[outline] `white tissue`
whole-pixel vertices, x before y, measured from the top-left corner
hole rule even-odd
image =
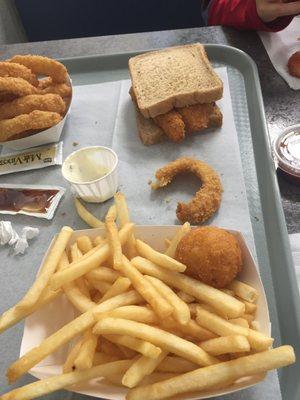
[[[8,244],[10,246],[14,246],[14,250],[15,254],[24,254],[25,250],[29,247],[28,240],[32,239],[38,235],[40,229],[26,226],[22,229],[21,236],[14,230],[10,221],[0,221],[0,245]]]
[[[13,228],[12,230],[11,222],[7,221],[0,221],[0,245],[4,245],[8,243],[11,239],[12,238],[12,234]]]

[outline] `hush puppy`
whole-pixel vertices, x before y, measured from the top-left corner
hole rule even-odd
[[[242,256],[240,247],[236,238],[230,233],[223,229],[209,226],[205,226],[192,230],[181,239],[176,249],[175,258],[187,266],[185,273],[190,276],[216,288],[222,288],[228,285],[242,269]]]

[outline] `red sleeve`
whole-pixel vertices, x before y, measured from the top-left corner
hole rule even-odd
[[[255,0],[214,0],[209,4],[208,17],[208,25],[216,25],[229,26],[241,30],[250,30],[271,31],[275,32],[284,29],[292,21],[293,17],[283,17],[269,23],[264,23],[259,17],[257,13],[256,4]]]

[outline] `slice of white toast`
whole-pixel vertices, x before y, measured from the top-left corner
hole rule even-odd
[[[213,69],[208,59],[203,45],[197,43],[195,44],[173,47],[146,53],[133,57],[129,61],[129,69],[138,107],[143,116],[147,118],[154,117],[167,112],[174,108],[187,106],[199,103],[211,103],[221,98],[223,93],[223,83]]]

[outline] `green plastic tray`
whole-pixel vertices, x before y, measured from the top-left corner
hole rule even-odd
[[[296,278],[292,260],[288,237],[274,165],[271,155],[260,84],[256,64],[247,54],[233,47],[212,44],[205,46],[210,59],[216,67],[223,66],[227,67],[235,120],[240,148],[245,182],[258,261],[262,278],[267,295],[272,323],[272,332],[275,339],[275,345],[290,344],[294,347],[297,356],[300,360],[300,301]],[[67,67],[72,77],[74,85],[80,85],[125,79],[129,79],[128,66],[128,59],[137,53],[125,53],[106,56],[81,57],[62,60]],[[282,396],[284,400],[300,400],[300,363],[281,370],[279,374]]]

